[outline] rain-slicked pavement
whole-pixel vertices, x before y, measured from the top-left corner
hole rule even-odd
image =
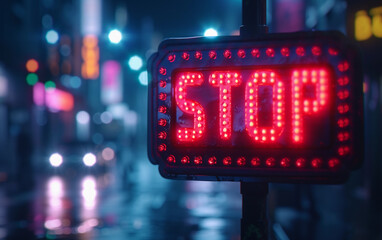
[[[117,163],[101,171],[85,169],[67,169],[61,172],[53,169],[42,174],[31,176],[29,171],[19,174],[17,181],[5,181],[0,186],[0,239],[81,239],[85,240],[124,239],[158,239],[233,240],[240,239],[241,197],[239,183],[225,182],[175,181],[163,179],[159,174],[156,166],[151,165],[142,150],[138,157],[129,157],[123,160],[116,159]],[[348,191],[346,186],[274,184],[270,186],[269,203],[270,228],[275,239],[285,240],[292,239],[368,239],[368,225],[364,194],[361,189]],[[358,207],[352,211],[347,211],[356,203]],[[355,197],[348,195],[358,193]]]

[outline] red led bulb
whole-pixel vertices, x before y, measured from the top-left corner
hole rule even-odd
[[[159,132],[158,134],[158,138],[161,139],[166,139],[167,137],[167,133],[162,131],[163,132]]]
[[[290,159],[285,157],[285,158],[282,159],[280,163],[281,166],[284,167],[289,167],[290,165]]]
[[[271,167],[275,166],[276,164],[276,160],[273,158],[271,157],[265,160],[267,161],[265,162],[266,166]]]
[[[297,47],[296,50],[296,54],[299,56],[304,56],[305,54],[305,49],[302,47]]]
[[[175,163],[176,161],[174,156],[172,155],[171,155],[167,157],[167,161],[170,163]]]
[[[339,85],[342,86],[344,86],[348,84],[349,82],[349,78],[345,76],[346,77],[342,77],[337,80]]]
[[[210,59],[216,59],[217,55],[216,51],[210,51],[209,54]]]
[[[232,54],[230,50],[225,50],[223,54],[226,59],[230,59],[232,56]]]
[[[159,119],[158,124],[158,125],[162,126],[166,126],[167,124],[167,120],[165,119]]]
[[[194,158],[194,162],[197,166],[198,165],[202,164],[202,156],[197,156]]]
[[[167,96],[168,95],[164,93],[160,93],[159,95],[159,99],[163,101],[166,100]]]
[[[183,164],[187,164],[190,163],[190,160],[188,156],[184,156],[181,160],[182,165]]]
[[[304,158],[300,158],[296,160],[296,165],[298,168],[302,168],[305,167],[306,161]]]
[[[168,57],[169,62],[174,62],[175,60],[175,54],[170,54]]]
[[[237,164],[240,166],[245,166],[246,164],[246,159],[243,157],[239,157],[237,160]]]
[[[349,124],[349,119],[347,118],[342,118],[340,119],[339,119],[337,123],[340,128],[344,128],[348,126]]]
[[[344,72],[348,70],[349,68],[349,63],[346,61],[342,61],[344,62],[339,63],[337,67],[339,68],[337,69],[341,72]]]
[[[316,158],[312,160],[311,164],[313,168],[320,168],[322,165],[322,160],[318,158]]]
[[[351,149],[347,146],[341,146],[343,147],[339,147],[338,149],[338,153],[341,157],[342,156],[349,154],[350,150]]]
[[[232,161],[231,157],[225,157],[223,160],[223,164],[226,165],[231,165]]]
[[[240,49],[240,51],[239,49],[237,53],[238,57],[243,58],[245,58],[246,55],[244,50]]]
[[[251,165],[255,167],[260,166],[261,162],[259,158],[255,157],[256,158],[252,158],[251,163]]]
[[[165,88],[167,84],[166,81],[162,80],[159,82],[159,86],[162,88]]]
[[[338,54],[338,50],[334,48],[329,48],[328,51],[329,54],[333,56],[337,56]]]
[[[160,106],[158,110],[160,113],[166,113],[167,111],[167,107],[163,106]]]
[[[341,90],[343,91],[339,91],[337,94],[338,98],[342,100],[343,100],[349,97],[349,91],[347,90]]]
[[[189,53],[185,52],[182,53],[182,58],[187,61],[188,59],[189,61],[189,55],[190,57]]]
[[[167,150],[167,148],[166,144],[160,144],[158,147],[158,151],[161,152],[163,152]]]
[[[290,53],[289,48],[283,47],[285,48],[280,49],[282,50],[280,51],[283,56],[288,57]]]
[[[252,56],[258,58],[260,57],[260,50],[258,49],[253,49],[251,52]]]
[[[211,165],[216,165],[217,162],[216,157],[210,157],[208,160],[208,164]]]
[[[159,73],[162,75],[166,75],[167,71],[166,68],[162,67],[159,69]]]
[[[202,58],[202,53],[200,51],[196,51],[194,56],[196,59],[201,60]]]
[[[320,47],[316,46],[313,46],[312,49],[312,54],[316,56],[320,56],[322,52]]]
[[[268,57],[274,57],[275,56],[275,52],[274,49],[270,48],[268,48],[267,50],[266,48],[266,53]]]
[[[339,167],[340,163],[340,161],[338,159],[334,158],[332,160],[331,158],[328,162],[328,166],[331,168],[335,168]]]

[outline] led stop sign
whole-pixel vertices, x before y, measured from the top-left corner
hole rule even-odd
[[[343,35],[336,32],[310,32],[308,33],[270,34],[250,40],[236,37],[174,39],[164,41],[150,61],[149,70],[152,79],[149,85],[149,156],[152,163],[159,164],[160,173],[166,178],[185,179],[249,181],[289,181],[302,180],[314,182],[337,182],[345,179],[349,172],[361,164],[363,153],[362,81],[358,70],[360,66],[358,57]]]

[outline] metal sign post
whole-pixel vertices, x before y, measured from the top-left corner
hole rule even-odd
[[[242,208],[241,231],[241,240],[267,240],[269,235],[267,208],[267,199],[269,184],[267,183],[241,182],[240,185],[242,197]],[[268,28],[266,25],[266,0],[242,0],[242,22],[243,24],[240,28],[240,36],[244,37],[248,37],[262,35],[268,33]]]
[[[241,240],[267,240],[269,235],[268,225],[267,206],[268,183],[241,182],[242,206],[241,233]]]

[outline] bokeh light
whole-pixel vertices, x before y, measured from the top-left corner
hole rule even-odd
[[[112,114],[110,112],[106,111],[102,113],[100,117],[101,122],[105,124],[108,124],[112,122],[113,118]]]
[[[52,81],[47,81],[45,84],[45,88],[48,89],[52,89],[56,88],[56,84]]]
[[[90,167],[95,165],[96,161],[96,156],[92,153],[88,153],[84,155],[83,158],[83,162],[86,166]]]
[[[136,71],[140,69],[141,69],[142,65],[143,67],[143,62],[141,57],[137,56],[133,56],[129,59],[128,64],[130,68],[131,69]]]
[[[57,31],[53,30],[49,30],[46,34],[45,36],[46,40],[49,44],[56,44],[58,42],[59,38],[59,33],[58,35]]]
[[[63,159],[61,155],[59,153],[55,153],[51,155],[49,159],[50,164],[54,167],[58,167],[63,163]]]
[[[112,160],[115,156],[115,154],[114,150],[109,147],[105,147],[107,148],[103,149],[102,154],[103,159],[107,161],[108,161]]]
[[[121,42],[122,38],[122,34],[119,30],[115,29],[111,31],[110,30],[108,37],[110,42],[114,44],[117,44]]]
[[[76,121],[81,124],[89,124],[90,120],[90,118],[89,114],[85,111],[79,111],[76,115]]]
[[[205,30],[204,35],[204,36],[209,37],[214,37],[218,36],[218,34],[217,30],[216,30],[213,28],[209,28]]]
[[[38,82],[38,78],[37,74],[33,73],[29,73],[26,78],[27,84],[33,86]]]
[[[39,66],[38,62],[34,59],[31,59],[27,61],[26,66],[27,71],[33,73],[37,71],[39,67]]]
[[[144,71],[140,73],[138,78],[141,85],[146,86],[148,85],[148,75],[147,71]]]

